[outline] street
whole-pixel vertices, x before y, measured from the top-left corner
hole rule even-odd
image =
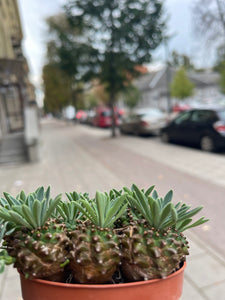
[[[156,138],[145,138],[129,136],[119,136],[115,138],[110,138],[110,131],[76,124],[71,124],[60,121],[50,120],[44,120],[42,126],[42,133],[40,149],[40,162],[33,164],[24,164],[1,166],[0,170],[1,192],[6,191],[15,195],[22,189],[29,193],[41,185],[51,186],[53,196],[60,193],[70,192],[74,190],[81,192],[88,192],[93,196],[96,190],[108,191],[112,188],[120,189],[124,186],[130,187],[133,182],[141,187],[146,188],[154,184],[160,196],[164,196],[171,188],[174,192],[174,202],[182,201],[195,207],[204,204],[204,209],[200,212],[198,217],[204,216],[211,221],[197,228],[189,230],[188,234],[194,242],[193,252],[202,245],[206,245],[210,253],[214,253],[224,264],[225,258],[225,237],[224,233],[225,225],[225,154],[205,153],[197,149],[187,148],[176,145],[162,143]],[[223,299],[221,298],[212,298],[199,294],[194,299]],[[225,273],[221,270],[221,277],[216,281],[224,283]],[[200,291],[195,291],[190,295],[190,288],[183,300]],[[6,298],[0,293],[0,300],[8,299],[13,300],[18,298]],[[187,275],[186,286],[192,284]],[[208,281],[202,287],[209,285]],[[189,252],[192,254],[192,245]]]

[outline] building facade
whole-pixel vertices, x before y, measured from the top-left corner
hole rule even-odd
[[[165,111],[171,110],[173,105],[177,104],[181,100],[170,97],[170,86],[177,70],[170,68],[163,67],[156,71],[148,72],[150,73],[140,76],[135,82],[135,86],[140,90],[141,94],[141,100],[138,105],[138,108],[157,107]],[[185,99],[185,102],[191,103],[195,102],[204,103],[208,103],[224,98],[219,89],[219,74],[214,72],[206,72],[202,73],[198,72],[187,72],[187,76],[192,83],[193,83],[195,87],[194,91],[194,95],[188,99]]]
[[[0,137],[11,132],[23,130],[24,126],[24,117],[23,112],[25,103],[30,100],[34,100],[34,93],[28,78],[29,68],[26,59],[23,54],[22,47],[23,34],[17,0],[0,0]]]

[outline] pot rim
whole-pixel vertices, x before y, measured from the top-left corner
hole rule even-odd
[[[125,283],[117,284],[83,284],[71,283],[73,284],[68,283],[64,283],[49,281],[41,279],[25,279],[24,275],[19,271],[21,277],[22,277],[26,280],[27,280],[42,284],[67,288],[71,288],[90,289],[100,289],[123,288],[140,285],[144,285],[154,283],[156,283],[162,280],[166,280],[179,275],[179,274],[183,272],[186,267],[186,260],[185,262],[184,260],[183,265],[180,269],[173,273],[169,275],[164,279],[153,279],[145,281],[141,281]]]

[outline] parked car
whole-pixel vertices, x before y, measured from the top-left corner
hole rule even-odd
[[[164,113],[160,110],[156,108],[152,108],[150,109],[144,109],[136,111],[136,113],[130,114],[126,116],[123,117],[121,123],[119,127],[122,134],[148,135],[158,135],[160,132],[161,128],[165,125],[167,121],[167,117],[165,113]]]
[[[181,113],[166,126],[161,130],[161,138],[163,142],[178,142],[178,143],[195,145],[199,146],[202,150],[210,152],[215,151],[221,148],[225,148],[225,108],[214,108],[210,109],[192,109],[188,111]]]
[[[78,110],[76,114],[76,120],[81,123],[84,123],[88,115],[86,111],[82,110]]]
[[[92,120],[92,125],[95,126],[104,128],[111,127],[112,123],[112,115],[111,108],[107,106],[100,106],[95,108],[95,114]],[[119,125],[120,117],[119,113],[117,108],[115,106],[114,112],[115,110],[115,122],[116,126]]]

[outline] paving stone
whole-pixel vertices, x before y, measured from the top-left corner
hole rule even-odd
[[[218,282],[214,284],[211,286],[207,287],[204,289],[204,293],[207,297],[210,300],[224,300],[225,298],[225,281],[221,281],[223,282]]]
[[[6,278],[4,287],[2,295],[0,299],[3,300],[19,300],[22,298],[21,293],[20,283],[19,276],[17,276],[13,278]]]
[[[184,280],[183,291],[182,296],[180,300],[192,300],[190,299],[197,300],[205,300],[205,297],[192,285],[184,278]]]
[[[202,254],[204,255],[196,255],[192,257],[192,256],[188,258],[186,270],[185,269],[186,277],[189,279],[193,282],[200,288],[206,287],[206,286],[210,285],[215,284],[224,280],[225,280],[225,267],[217,260],[213,257],[207,254]]]

